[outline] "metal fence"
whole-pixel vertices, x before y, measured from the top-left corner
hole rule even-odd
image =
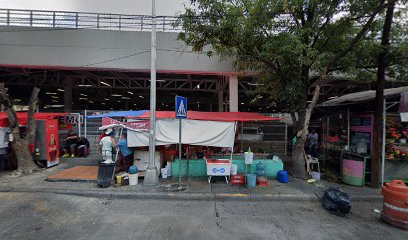
[[[291,151],[289,142],[291,129],[286,123],[274,121],[270,121],[266,122],[248,122],[238,123],[237,136],[235,143],[235,151],[241,152],[245,152],[250,147],[253,152],[260,153],[270,153],[287,156]]]
[[[127,31],[150,31],[152,27],[152,17],[148,15],[131,15],[119,14],[99,13],[79,12],[57,11],[29,10],[7,9],[0,9],[0,26],[34,27],[39,27],[61,29],[101,29]],[[177,17],[173,16],[156,16],[156,27],[157,31],[168,32],[177,32],[182,30],[181,25],[175,25]]]

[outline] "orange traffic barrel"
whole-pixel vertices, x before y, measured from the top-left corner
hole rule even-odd
[[[383,208],[381,215],[382,220],[396,227],[403,229],[408,230],[408,186],[401,180],[394,180],[385,185],[382,189],[382,193],[384,197]]]

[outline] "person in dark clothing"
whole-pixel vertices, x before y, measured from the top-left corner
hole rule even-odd
[[[86,138],[82,137],[79,137],[77,143],[78,155],[83,157],[87,157],[89,152],[89,146],[90,146],[89,142]]]
[[[75,157],[75,149],[77,145],[78,138],[79,138],[77,134],[73,131],[71,129],[68,133],[67,137],[65,140],[65,153],[63,156],[63,157],[67,157],[72,156],[70,157]]]

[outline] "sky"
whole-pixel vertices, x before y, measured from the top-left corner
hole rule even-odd
[[[108,13],[151,15],[151,0],[0,0],[0,4],[1,8],[21,9],[44,10],[69,11],[87,12]],[[156,7],[157,15],[173,16],[183,9],[184,4],[189,2],[186,0],[156,0]]]

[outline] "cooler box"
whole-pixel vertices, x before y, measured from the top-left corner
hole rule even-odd
[[[232,164],[230,159],[206,159],[206,163],[207,175],[210,176],[228,176],[230,175],[231,165]]]

